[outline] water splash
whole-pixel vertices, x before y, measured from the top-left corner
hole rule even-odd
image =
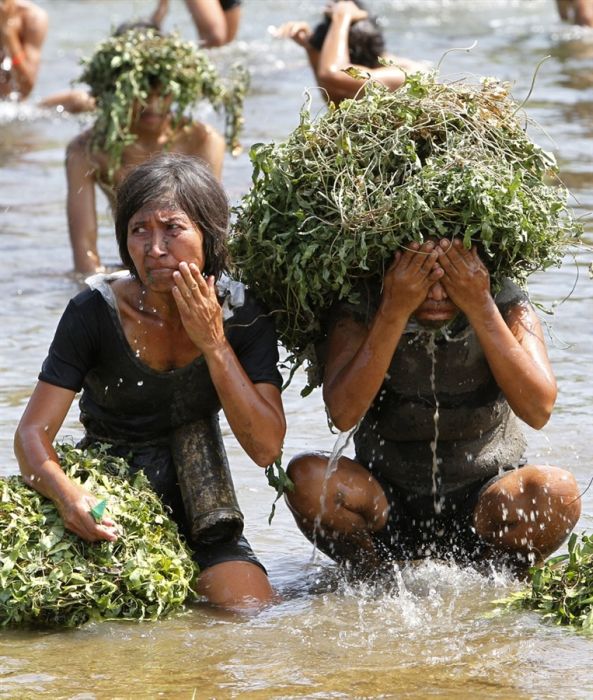
[[[316,561],[317,549],[317,533],[323,535],[323,531],[321,525],[321,521],[326,511],[328,487],[329,481],[332,475],[336,472],[339,460],[359,427],[360,421],[353,429],[348,432],[339,432],[326,466],[323,483],[320,496],[320,507],[313,524],[313,549],[311,562]]]

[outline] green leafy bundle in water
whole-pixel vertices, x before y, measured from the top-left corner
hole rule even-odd
[[[66,530],[54,504],[29,487],[17,475],[0,480],[0,626],[34,624],[73,627],[91,620],[123,619],[138,620],[155,620],[182,606],[189,594],[196,571],[188,549],[180,538],[176,525],[167,515],[160,500],[141,471],[131,476],[126,460],[110,456],[104,447],[82,450],[63,444],[56,447],[64,472],[100,499],[107,500],[107,512],[117,524],[119,537],[115,542],[88,543]]]
[[[345,101],[314,121],[304,106],[299,125],[284,143],[252,146],[253,184],[238,206],[231,251],[239,274],[275,315],[280,338],[297,365],[306,360],[315,364],[314,344],[321,338],[324,315],[339,299],[357,303],[357,288],[363,280],[380,288],[382,278],[396,251],[413,241],[423,242],[427,237],[461,237],[467,247],[476,244],[491,273],[494,288],[505,276],[522,283],[530,273],[559,264],[570,242],[582,231],[567,212],[567,190],[558,183],[551,184],[556,172],[555,161],[526,135],[525,123],[505,84],[486,78],[479,85],[438,83],[434,74],[408,76],[405,86],[394,93],[371,81],[360,99]]]
[[[542,614],[544,619],[560,625],[565,624],[578,628],[589,633],[593,633],[593,536],[582,534],[580,538],[573,532],[568,543],[568,553],[550,558],[541,568],[530,569],[531,583],[529,588],[515,593],[503,600],[496,602],[502,607],[534,610]]]
[[[231,67],[232,75],[227,82],[223,81],[207,55],[196,48],[191,42],[183,41],[177,34],[161,35],[154,29],[132,29],[120,35],[112,37],[102,42],[90,59],[83,59],[84,69],[78,81],[88,84],[97,103],[97,117],[93,132],[93,145],[108,153],[113,164],[112,172],[119,167],[123,149],[136,140],[131,131],[135,105],[144,103],[152,89],[158,88],[163,98],[171,96],[174,116],[173,126],[179,126],[188,109],[200,100],[207,99],[217,111],[225,110],[226,119],[225,133],[227,144],[234,154],[240,151],[238,136],[243,124],[243,102],[249,83],[248,71],[238,65]]]

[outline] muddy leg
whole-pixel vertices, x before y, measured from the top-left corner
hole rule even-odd
[[[369,572],[375,570],[381,563],[370,534],[386,526],[389,507],[383,489],[373,476],[360,464],[346,457],[340,458],[335,471],[327,477],[328,456],[323,454],[316,453],[296,456],[289,464],[288,473],[296,488],[285,497],[299,527],[308,539],[316,544],[319,549],[336,561],[346,564],[356,572]]]
[[[580,515],[581,505],[578,486],[572,474],[560,468],[547,466],[526,465],[520,469],[509,473],[489,486],[481,495],[474,511],[474,526],[478,534],[497,551],[518,554],[533,563],[540,562],[559,547],[575,526]]]

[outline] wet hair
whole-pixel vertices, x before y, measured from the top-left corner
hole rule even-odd
[[[379,59],[385,52],[386,48],[384,38],[375,18],[369,15],[366,19],[360,20],[351,24],[348,37],[349,57],[351,62],[355,65],[365,66],[371,68],[376,68],[380,66]],[[321,23],[316,25],[309,40],[310,47],[320,52],[331,24],[331,16],[326,15]],[[357,0],[356,4],[361,9],[367,9],[361,1]]]
[[[227,235],[229,223],[229,204],[226,194],[206,162],[196,157],[163,152],[129,171],[117,189],[115,212],[115,231],[121,260],[133,276],[139,276],[128,251],[128,223],[135,213],[150,203],[159,203],[177,207],[185,212],[188,217],[202,232],[205,261],[204,272],[217,278],[228,269]]]

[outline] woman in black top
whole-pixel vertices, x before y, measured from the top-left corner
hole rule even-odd
[[[107,517],[97,524],[88,512],[98,499],[67,478],[51,445],[77,393],[82,388],[80,407],[86,442],[109,442],[120,455],[132,452],[132,467],[143,469],[184,530],[184,514],[171,456],[170,435],[181,426],[205,419],[213,425],[213,440],[218,438],[216,416],[221,406],[232,430],[247,454],[260,466],[270,465],[279,455],[286,427],[280,395],[281,378],[276,367],[278,356],[273,324],[243,288],[224,277],[229,204],[221,187],[200,159],[167,153],[132,170],[117,192],[116,231],[121,257],[129,272],[89,279],[90,288],[76,296],[67,307],[15,437],[15,450],[24,480],[56,503],[67,527],[87,541],[117,539],[116,523]],[[268,578],[244,538],[200,549],[195,555],[201,570],[197,590],[215,604],[232,607],[270,601],[272,593]]]

